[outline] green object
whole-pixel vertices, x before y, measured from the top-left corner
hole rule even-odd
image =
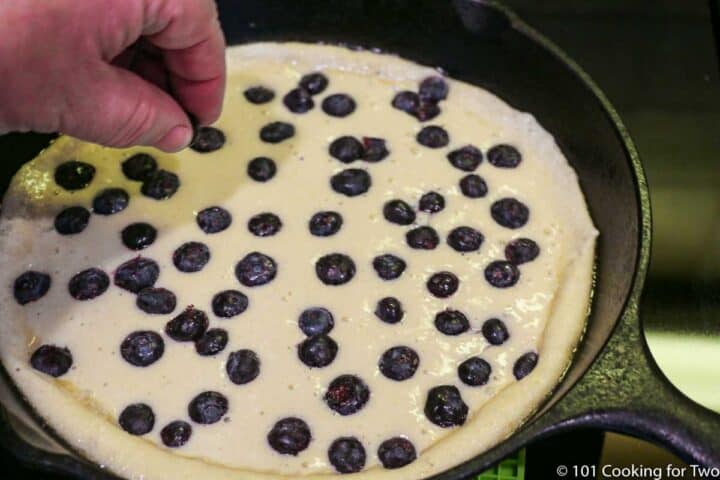
[[[477,480],[524,480],[525,476],[525,448],[517,452],[512,456],[505,459],[494,467],[477,476]]]

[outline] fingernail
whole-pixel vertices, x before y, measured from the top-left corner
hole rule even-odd
[[[159,149],[170,152],[175,152],[187,147],[192,138],[192,130],[186,126],[182,125],[179,125],[174,127],[160,140],[155,144]]]

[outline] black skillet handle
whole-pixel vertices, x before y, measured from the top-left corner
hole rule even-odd
[[[584,376],[562,400],[550,411],[542,429],[544,434],[579,426],[598,428],[627,434],[647,440],[665,447],[689,464],[720,468],[720,415],[692,401],[671,384],[660,370],[651,355],[641,330],[637,307],[631,307],[626,312],[600,356]]]

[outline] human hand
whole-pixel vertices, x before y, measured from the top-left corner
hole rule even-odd
[[[224,41],[213,0],[24,0],[20,1],[0,1],[0,102],[0,132],[17,131],[61,132],[86,140],[110,146],[151,145],[166,151],[176,151],[188,145],[192,135],[192,127],[186,111],[195,116],[201,125],[212,123],[220,116],[225,83]]]

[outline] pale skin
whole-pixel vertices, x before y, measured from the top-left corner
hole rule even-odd
[[[171,153],[187,146],[192,136],[190,113],[203,126],[214,122],[220,115],[225,86],[224,41],[213,0],[24,0],[20,1],[0,1],[0,106],[0,133],[15,131],[60,132],[88,141],[114,147],[149,145]]]

